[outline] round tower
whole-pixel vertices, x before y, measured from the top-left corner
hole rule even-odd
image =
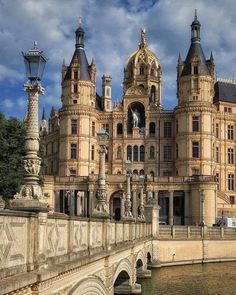
[[[175,109],[176,129],[176,174],[181,176],[204,175],[213,175],[213,168],[214,160],[213,154],[214,142],[214,121],[216,113],[216,109],[213,104],[214,86],[214,63],[212,55],[210,59],[206,61],[200,42],[200,29],[201,25],[197,18],[197,13],[191,25],[191,44],[185,62],[179,56],[177,68],[177,89],[178,105]]]
[[[68,67],[63,60],[62,71],[62,93],[61,97],[62,103],[62,107],[59,112],[60,120],[60,148],[59,176],[86,176],[95,171],[96,163],[96,146],[97,142],[96,138],[97,124],[97,109],[98,107],[96,97],[96,69],[94,59],[89,65],[84,48],[84,31],[80,22],[78,29],[75,32],[76,37],[75,44],[75,51]]]

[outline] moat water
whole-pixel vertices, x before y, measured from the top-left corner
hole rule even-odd
[[[152,277],[149,279],[145,279],[141,280],[142,290],[142,295],[213,295],[236,295],[236,262],[228,262],[226,263],[214,263],[193,265],[181,266],[165,267],[158,269],[152,269]]]

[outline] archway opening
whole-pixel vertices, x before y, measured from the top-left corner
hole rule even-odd
[[[151,255],[149,251],[147,254],[147,264],[150,265],[152,261]]]
[[[141,131],[145,130],[145,109],[142,103],[138,102],[132,102],[128,107],[128,113],[127,128],[127,132],[128,134],[132,134],[132,131],[134,127],[138,127]],[[138,116],[138,120],[135,125],[134,123],[134,119],[133,115],[135,112],[136,116],[137,118]]]
[[[110,200],[110,210],[112,218],[117,221],[121,220],[121,193],[119,192],[117,192],[113,194]]]
[[[115,295],[126,294],[131,294],[129,293],[124,293],[130,290],[130,288],[129,284],[130,278],[129,274],[125,271],[124,270],[120,272],[114,284],[114,293]]]

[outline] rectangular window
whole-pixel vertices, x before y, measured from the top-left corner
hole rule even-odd
[[[216,138],[219,138],[219,123],[216,123],[216,130],[215,128],[216,132]]]
[[[71,169],[69,170],[70,176],[75,177],[76,177],[76,170],[75,169]]]
[[[171,161],[172,159],[172,147],[170,146],[164,146],[164,161]]]
[[[77,157],[77,144],[73,143],[71,143],[71,159],[76,159]]]
[[[95,136],[95,122],[92,122],[92,136]]]
[[[78,86],[79,85],[75,84],[73,86],[73,92],[76,93],[78,92]]]
[[[234,190],[234,174],[230,173],[228,175],[228,190]]]
[[[194,176],[199,175],[200,175],[200,170],[197,168],[192,168],[192,176],[196,175]]]
[[[193,70],[193,74],[196,75],[198,75],[198,66],[194,66]]]
[[[91,150],[91,160],[95,160],[95,149],[94,145],[92,145]]]
[[[192,88],[196,90],[197,88],[198,90],[198,79],[193,79],[192,82]]]
[[[219,163],[219,147],[217,145],[216,150],[216,162]]]
[[[192,119],[192,131],[195,132],[199,132],[199,116],[193,116]]]
[[[232,108],[228,107],[224,107],[224,112],[228,113],[232,113]]]
[[[140,72],[139,70],[140,74],[140,75],[144,75],[144,68],[142,67],[140,67]]]
[[[172,176],[172,172],[168,170],[164,171],[163,172],[163,176],[169,176],[167,177]]]
[[[178,144],[176,144],[176,159],[178,159]]]
[[[193,141],[192,144],[192,157],[195,158],[199,158],[199,142],[197,141]]]
[[[72,135],[76,135],[77,133],[77,120],[73,119],[71,121],[71,133]]]
[[[230,202],[230,204],[235,204],[235,196],[229,196]]]
[[[228,160],[228,164],[234,164],[234,149],[232,148],[228,148],[227,155]]]
[[[171,137],[172,131],[172,123],[170,122],[164,122],[164,137]]]
[[[232,125],[228,125],[227,132],[227,139],[229,140],[233,140],[234,138],[234,126]]]
[[[217,188],[219,191],[219,173],[216,173],[216,176]]]
[[[104,129],[108,134],[109,132],[109,124],[102,124],[102,129]]]
[[[74,71],[74,79],[78,79],[78,71]]]
[[[193,96],[193,100],[196,101],[198,100],[198,96],[194,95],[196,96]]]

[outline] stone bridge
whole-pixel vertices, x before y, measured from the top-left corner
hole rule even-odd
[[[15,294],[34,295],[38,294],[53,295],[81,295],[85,294],[108,295],[116,293],[121,294],[141,294],[141,287],[137,282],[137,278],[150,277],[151,273],[147,269],[148,261],[151,261],[152,251],[152,223],[136,222],[114,222],[109,220],[93,219],[74,219],[63,215],[51,216],[46,213],[27,213],[5,210],[0,212],[0,294]]]
[[[141,294],[141,285],[136,282],[140,278],[150,277],[151,273],[146,266],[158,267],[171,265],[212,262],[219,261],[236,261],[236,228],[218,228],[203,226],[159,226],[158,219],[158,206],[152,206],[151,222],[131,221],[116,222],[108,220],[98,219],[73,218],[62,214],[58,215],[49,215],[45,213],[30,213],[6,210],[0,211],[0,295],[101,295],[122,294]]]

